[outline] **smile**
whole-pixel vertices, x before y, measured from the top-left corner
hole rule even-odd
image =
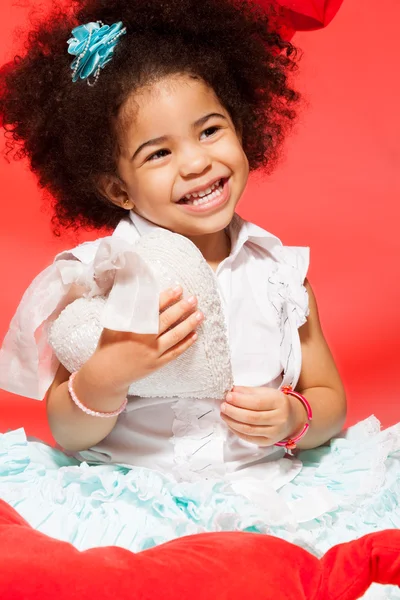
[[[177,203],[191,212],[203,212],[220,206],[226,202],[229,196],[229,190],[228,179],[224,178],[217,181],[209,187],[202,191],[188,194]]]
[[[179,202],[179,203],[196,205],[204,203],[212,199],[217,195],[222,193],[223,187],[223,181],[224,180],[220,179],[213,184],[207,188],[201,191],[188,194],[183,198]]]

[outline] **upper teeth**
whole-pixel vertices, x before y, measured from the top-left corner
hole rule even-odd
[[[191,199],[200,197],[201,198],[209,194],[219,186],[221,182],[221,180],[220,180],[216,182],[211,186],[205,190],[198,192],[191,193],[186,195],[186,199],[191,200]]]

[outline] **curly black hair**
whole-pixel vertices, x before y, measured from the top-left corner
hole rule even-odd
[[[118,150],[116,126],[120,109],[130,94],[150,81],[173,74],[185,73],[199,77],[212,88],[242,134],[242,144],[252,170],[262,167],[269,173],[278,158],[281,144],[295,117],[299,93],[292,88],[289,75],[296,69],[298,54],[294,46],[281,38],[274,24],[280,20],[275,11],[266,11],[247,0],[73,0],[65,10],[58,6],[50,16],[31,26],[24,53],[15,57],[11,68],[4,76],[0,90],[0,112],[6,132],[6,146],[16,160],[26,157],[40,184],[52,196],[54,232],[59,233],[60,227],[114,228],[127,211],[106,200],[98,190],[97,181],[100,174],[117,175],[116,159]],[[120,38],[111,62],[102,70],[97,84],[90,88],[84,80],[72,84],[71,57],[67,51],[67,41],[71,37],[71,30],[78,25],[98,20],[110,25],[121,20],[128,32]]]

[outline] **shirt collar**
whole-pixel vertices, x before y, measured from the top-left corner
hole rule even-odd
[[[150,233],[155,230],[161,228],[161,227],[149,221],[132,211],[130,211],[129,214],[130,219],[133,224],[138,232],[140,236],[146,235],[146,234]]]
[[[122,219],[120,221],[112,234],[112,236],[124,239],[128,242],[135,242],[140,237],[157,229],[158,226],[138,215],[132,211],[129,211],[128,215]]]
[[[248,242],[252,243],[262,248],[273,255],[275,247],[281,247],[282,243],[279,238],[258,226],[250,222],[246,221],[241,217],[236,212],[228,228],[231,241],[231,251],[230,256],[234,258],[238,255],[244,245]]]
[[[230,257],[235,258],[240,252],[244,245],[248,242],[252,243],[262,248],[272,255],[274,254],[274,249],[283,245],[279,238],[258,226],[245,220],[235,213],[233,219],[228,227],[228,231],[231,241],[231,250]],[[159,226],[145,219],[134,212],[130,210],[129,217],[121,220],[114,232],[117,237],[122,237],[128,241],[132,240],[132,225],[140,237],[156,230]]]

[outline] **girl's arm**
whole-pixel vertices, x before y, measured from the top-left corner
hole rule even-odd
[[[99,443],[109,434],[116,424],[117,417],[107,418],[100,418],[88,415],[77,407],[71,398],[68,389],[68,379],[70,374],[61,364],[53,383],[49,390],[46,398],[48,422],[55,441],[65,450],[75,452],[85,450]],[[110,379],[108,365],[101,365],[102,356],[94,355],[79,371],[74,382],[74,388],[78,397],[93,410],[104,412],[110,412],[118,409],[122,404],[127,394],[129,386],[117,387]]]
[[[323,444],[340,432],[344,424],[346,416],[346,398],[344,388],[333,358],[322,331],[315,296],[309,283],[306,279],[305,285],[308,292],[310,313],[307,322],[299,330],[302,352],[302,369],[296,390],[307,398],[313,410],[313,420],[307,434],[298,444],[298,448],[305,449],[316,447]],[[298,423],[304,422],[304,408],[299,401],[291,397],[293,407],[298,413]]]
[[[161,292],[160,300],[159,334],[137,334],[103,329],[96,350],[79,370],[73,384],[74,391],[79,400],[87,407],[97,412],[115,412],[123,404],[132,383],[149,375],[179,357],[194,344],[197,338],[196,330],[203,320],[203,314],[197,308],[197,298],[182,299],[182,287],[178,287]],[[68,381],[70,374],[65,367],[60,366],[53,383],[47,394],[47,412],[49,424],[54,438],[61,447],[69,451],[78,452],[96,445],[106,437],[114,427],[118,417],[103,418],[89,415],[82,411],[71,399],[68,388]]]

